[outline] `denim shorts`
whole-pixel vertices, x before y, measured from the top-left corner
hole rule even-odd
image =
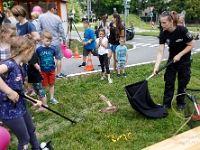
[[[109,42],[108,47],[108,49],[112,50],[112,52],[115,52],[116,51],[116,47],[119,45],[115,44],[110,44]]]
[[[60,43],[56,44],[58,45],[51,45],[54,49],[55,47],[55,59],[57,60],[61,60],[63,58],[63,54],[61,48]]]

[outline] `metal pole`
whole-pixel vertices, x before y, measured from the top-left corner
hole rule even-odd
[[[125,43],[126,41],[126,0],[124,0],[124,37],[125,35],[124,39],[125,37]]]
[[[87,10],[88,20],[89,22],[89,15],[90,7],[89,9],[90,5],[90,0],[87,0]]]

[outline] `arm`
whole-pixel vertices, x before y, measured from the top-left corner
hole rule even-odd
[[[40,72],[41,72],[40,67],[38,63],[36,63],[32,66],[36,67],[34,68],[39,71]]]
[[[126,63],[128,59],[128,52],[126,52]]]
[[[64,45],[66,45],[66,37],[63,26],[62,25],[62,21],[60,19],[59,23],[59,27],[58,27],[60,35],[61,34]]]
[[[97,48],[96,46],[97,50],[100,46],[100,38],[96,40]]]
[[[38,32],[31,32],[31,36],[34,41],[39,41],[40,39],[40,34],[39,36]]]
[[[0,90],[5,93],[10,100],[11,100],[15,103],[18,101],[19,97],[19,95],[14,91],[3,81],[1,77],[0,78],[0,83],[1,87],[0,85]],[[0,65],[0,74],[6,73],[8,70],[7,66],[3,64],[4,65]]]
[[[174,62],[174,63],[179,61],[181,58],[183,56],[192,50],[194,46],[194,42],[192,41],[186,43],[187,45],[185,49],[179,53],[173,58]]]
[[[123,37],[125,36],[124,32],[124,28],[122,31],[121,29],[121,33],[120,36]]]
[[[158,50],[155,64],[153,73],[156,74],[156,72],[157,72],[159,67],[162,60],[162,58],[164,53],[165,45],[164,44],[160,44],[158,48]]]

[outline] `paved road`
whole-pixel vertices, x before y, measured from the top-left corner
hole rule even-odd
[[[156,60],[155,59],[158,47],[158,39],[157,37],[145,36],[138,36],[136,35],[134,39],[130,41],[127,41],[127,43],[135,45],[134,46],[134,48],[128,51],[129,58],[127,64],[127,65],[131,65],[148,62]],[[75,58],[68,59],[64,58],[63,61],[63,63],[62,72],[70,76],[74,76],[74,75],[82,73],[86,73],[83,68],[84,67],[80,68],[77,66],[82,63],[82,58],[78,59],[73,59]],[[100,70],[100,67],[98,67],[99,63],[99,59],[98,61],[97,57],[92,57],[93,63],[95,70]],[[193,52],[200,52],[200,41],[194,41],[195,43],[195,47],[193,50]],[[166,50],[164,55],[164,59],[167,59],[168,55],[168,48],[166,45]],[[74,38],[78,38],[78,36],[74,31],[72,34],[73,39]],[[82,37],[83,37],[83,33],[80,33]],[[81,49],[78,51],[82,51]],[[111,67],[112,69],[112,64]]]

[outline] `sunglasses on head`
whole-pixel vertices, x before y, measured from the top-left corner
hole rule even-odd
[[[169,11],[166,11],[162,12],[162,15],[170,16],[173,20],[173,17]]]

